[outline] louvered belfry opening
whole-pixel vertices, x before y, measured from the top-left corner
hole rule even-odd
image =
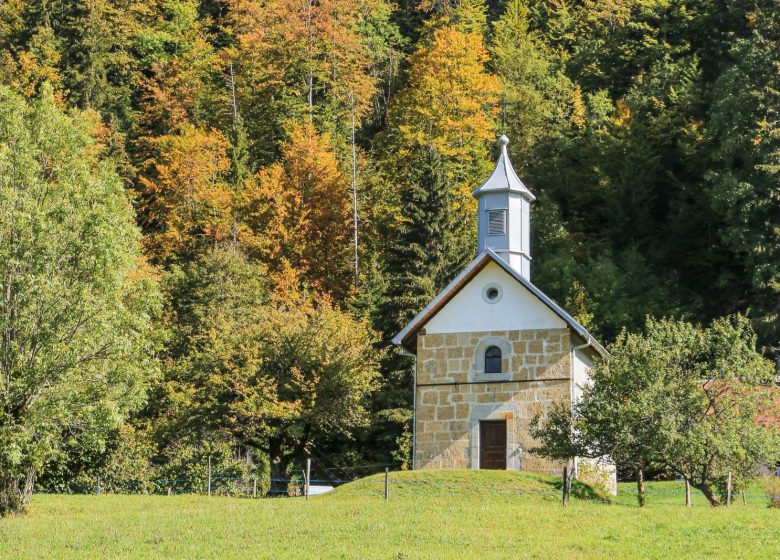
[[[506,223],[507,209],[492,209],[487,211],[488,231],[488,235],[506,235]]]

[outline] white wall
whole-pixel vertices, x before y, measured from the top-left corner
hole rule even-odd
[[[603,457],[599,459],[592,459],[577,457],[576,462],[576,478],[590,484],[600,485],[613,495],[617,495],[617,488],[616,467],[609,457]],[[572,397],[575,402],[580,399],[584,388],[592,383],[589,372],[593,364],[585,349],[579,349],[573,351],[572,372]],[[577,345],[582,343],[578,340]]]
[[[427,334],[513,330],[566,328],[566,324],[561,318],[497,264],[491,261],[425,325]],[[487,303],[483,297],[483,291],[490,283],[500,287],[502,294],[501,299],[496,303]]]
[[[586,353],[584,349],[574,350],[573,371],[573,394],[572,396],[575,401],[580,399],[582,394],[582,390],[586,385],[590,383],[589,375],[589,371],[592,366],[592,362]]]

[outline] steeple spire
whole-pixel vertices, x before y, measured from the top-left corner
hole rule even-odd
[[[519,178],[513,168],[507,150],[509,139],[504,133],[498,139],[498,143],[501,151],[494,170],[490,177],[478,188],[474,190],[472,194],[477,198],[488,191],[493,192],[506,191],[504,190],[514,191],[522,194],[528,201],[533,202],[535,197]]]
[[[478,252],[491,249],[524,277],[530,280],[530,203],[534,201],[535,197],[519,178],[513,168],[507,150],[509,138],[503,134],[497,139],[501,151],[493,172],[486,182],[472,192],[478,202]]]

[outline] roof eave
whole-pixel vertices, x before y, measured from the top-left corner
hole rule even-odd
[[[468,280],[482,268],[478,265],[484,265],[490,257],[487,251],[484,251],[479,254],[420,312],[392,339],[392,343],[396,345],[403,345],[408,348],[405,343],[414,336],[423,325],[419,323],[424,319],[429,318],[438,311],[439,304],[445,303],[444,301],[456,287],[458,292]]]
[[[484,190],[482,186],[472,192],[472,196],[477,197],[483,194],[501,193],[508,192],[516,193],[525,198],[530,202],[534,202],[536,198],[529,190],[525,189],[514,188],[510,186],[494,188],[485,188]]]
[[[394,345],[402,345],[406,348],[412,350],[408,343],[416,334],[440,309],[445,304],[477,273],[482,269],[489,260],[494,261],[519,282],[557,315],[598,353],[603,357],[609,356],[608,352],[583,326],[539,289],[515,270],[505,261],[490,249],[485,249],[446,287],[391,340]]]

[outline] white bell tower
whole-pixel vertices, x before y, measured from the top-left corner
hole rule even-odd
[[[501,150],[495,169],[486,182],[472,193],[478,201],[478,252],[488,249],[492,250],[525,278],[530,280],[530,205],[535,199],[534,195],[526,188],[513,169],[507,151],[509,140],[506,135],[501,135],[498,140]]]

